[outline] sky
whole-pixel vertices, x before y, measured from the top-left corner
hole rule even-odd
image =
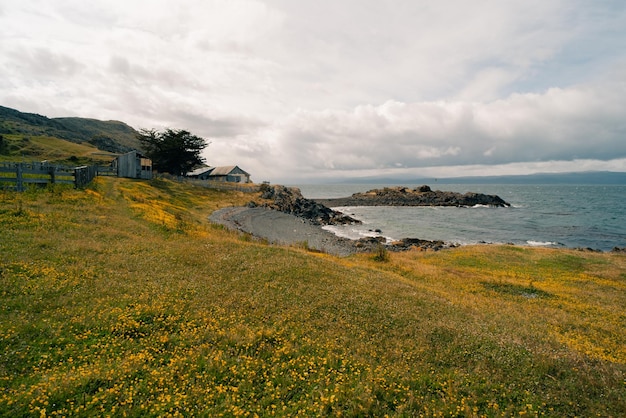
[[[237,165],[251,174],[253,180],[295,184],[377,176],[399,178],[444,177],[600,170],[626,171],[626,3],[622,0],[95,0],[0,0],[0,105],[49,117],[79,117],[122,121],[137,129],[184,129],[211,142],[204,153],[208,166]]]

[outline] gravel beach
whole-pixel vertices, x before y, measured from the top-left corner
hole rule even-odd
[[[346,256],[354,253],[355,249],[351,240],[339,237],[302,218],[275,210],[259,207],[252,208],[244,207],[231,207],[218,210],[209,216],[209,220],[235,230],[242,231],[266,240],[271,243],[286,245],[294,245],[306,243],[309,248],[339,256]]]

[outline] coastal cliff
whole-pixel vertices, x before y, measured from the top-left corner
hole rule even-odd
[[[355,193],[350,197],[326,199],[315,199],[316,202],[329,207],[354,206],[445,206],[470,207],[478,205],[482,205],[496,207],[507,207],[511,205],[496,195],[490,195],[470,192],[463,194],[454,192],[438,191],[433,191],[427,184],[413,189],[406,187],[386,187],[382,189],[375,189],[362,193]]]

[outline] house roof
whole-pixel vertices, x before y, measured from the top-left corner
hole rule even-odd
[[[211,174],[214,175],[227,175],[231,173],[238,166],[218,166],[220,167],[215,167]]]
[[[134,154],[139,158],[149,159],[149,158],[137,150],[131,150],[129,152],[117,155],[116,159],[117,158],[121,157],[121,156]]]
[[[188,173],[187,172],[187,176],[199,176],[207,172],[213,171],[214,167],[202,167],[197,169],[196,169]]]
[[[228,175],[236,169],[238,169],[247,176],[251,175],[234,164],[230,166],[206,167],[201,167],[186,174],[189,176],[199,176],[206,173],[210,173],[211,176],[223,176]]]

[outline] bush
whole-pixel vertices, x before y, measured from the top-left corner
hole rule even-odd
[[[385,246],[381,244],[378,244],[375,251],[373,259],[376,261],[382,262],[386,262],[390,260],[390,257],[389,252]]]

